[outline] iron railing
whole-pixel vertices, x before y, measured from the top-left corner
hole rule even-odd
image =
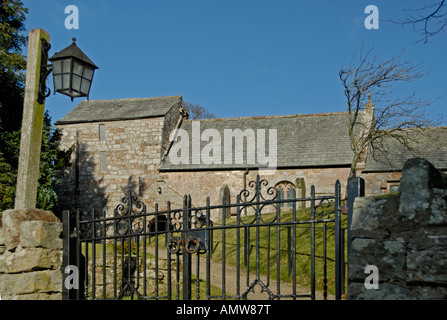
[[[169,201],[162,211],[157,204],[154,211],[149,212],[146,205],[134,195],[125,196],[111,217],[102,211],[84,211],[78,210],[64,211],[64,266],[75,266],[79,276],[78,286],[64,287],[64,298],[69,299],[121,299],[125,298],[154,299],[247,299],[254,297],[260,300],[260,294],[269,299],[325,299],[330,298],[341,299],[345,286],[345,227],[342,227],[341,214],[340,181],[336,182],[333,195],[317,196],[312,185],[309,198],[278,199],[276,188],[268,186],[268,182],[258,176],[256,181],[252,181],[237,195],[236,203],[227,203],[225,196],[220,204],[211,205],[208,197],[204,206],[193,206],[191,196],[184,196],[183,207],[172,209]],[[297,270],[298,259],[309,259],[309,273]],[[306,202],[307,210],[297,210],[299,202]],[[298,278],[303,279],[310,285],[304,289]],[[321,277],[323,285],[318,291],[316,282]],[[335,289],[330,296],[328,285],[334,285]],[[334,264],[333,271],[329,277],[329,264]],[[306,244],[306,248],[298,247],[297,243]],[[284,214],[284,207],[291,211]],[[328,247],[329,241],[335,247]],[[310,241],[302,242],[303,237]]]

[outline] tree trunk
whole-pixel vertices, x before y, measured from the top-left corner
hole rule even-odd
[[[359,154],[355,154],[353,160],[351,164],[349,176],[349,178],[356,177],[357,173],[356,170],[357,166],[360,156]]]

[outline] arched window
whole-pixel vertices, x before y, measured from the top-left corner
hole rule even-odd
[[[277,200],[281,200],[294,199],[296,198],[296,192],[295,187],[291,182],[287,181],[284,181],[277,183],[275,187],[277,191]],[[289,203],[280,203],[280,207],[282,208],[287,207],[293,207],[293,203],[291,202],[287,202]]]

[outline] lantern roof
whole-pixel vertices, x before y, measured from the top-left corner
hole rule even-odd
[[[52,61],[54,60],[73,57],[91,65],[94,69],[98,69],[98,68],[88,57],[76,44],[76,38],[73,38],[73,43],[69,46],[61,51],[56,53],[50,58],[48,60]]]

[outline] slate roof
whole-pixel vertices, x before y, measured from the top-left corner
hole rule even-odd
[[[66,124],[90,122],[109,121],[137,119],[163,116],[176,104],[182,102],[182,96],[168,96],[166,97],[144,98],[109,100],[85,100],[81,102],[64,117],[60,120],[55,123],[57,124]]]
[[[236,144],[234,139],[231,150],[225,150],[225,129],[229,130],[234,133],[236,129],[252,131],[257,139],[260,135],[259,129],[264,129],[265,147],[265,153],[267,157],[271,154],[269,148],[269,129],[276,129],[277,137],[277,147],[276,168],[348,167],[351,163],[353,158],[348,127],[349,123],[347,112],[317,114],[278,116],[230,118],[198,120],[186,120],[182,122],[181,128],[187,132],[189,137],[189,150],[187,163],[172,163],[170,157],[172,150],[177,148],[180,138],[173,144],[161,162],[159,167],[160,171],[209,170],[226,170],[252,168],[266,168],[265,164],[261,164],[254,149],[255,164],[247,163],[247,146],[244,141],[242,157],[244,161],[240,164],[235,161]],[[56,124],[72,124],[88,122],[127,120],[164,116],[172,107],[183,103],[182,96],[109,100],[85,100],[80,103]],[[407,130],[406,134],[413,135],[415,153],[411,153],[395,140],[390,138],[383,140],[383,148],[386,152],[386,158],[382,153],[372,150],[368,152],[366,163],[365,172],[375,172],[400,171],[405,161],[416,156],[426,158],[437,168],[441,170],[447,170],[447,127],[436,127],[428,129],[426,135],[421,135],[418,131]],[[200,124],[200,132],[209,129],[215,129],[220,136],[221,162],[206,164],[200,159],[199,163],[194,163],[193,158],[198,159],[192,153],[194,143],[200,143],[200,150],[209,145],[210,141],[200,141],[200,136],[193,142],[193,128]],[[225,164],[225,153],[233,156],[231,163]]]
[[[265,168],[266,166],[259,163],[257,157],[255,164],[247,164],[246,150],[243,155],[243,164],[237,164],[234,159],[231,164],[224,164],[224,153],[231,151],[224,148],[225,129],[238,130],[252,129],[256,134],[258,129],[265,129],[265,143],[266,149],[265,156],[269,155],[269,129],[277,129],[277,163],[276,168],[303,167],[349,166],[353,158],[353,153],[348,132],[348,114],[344,112],[332,113],[304,115],[255,117],[197,120],[185,120],[180,128],[188,131],[190,142],[189,159],[188,163],[172,164],[169,152],[162,161],[160,167],[160,171],[205,170],[226,169]],[[221,164],[203,164],[205,163],[194,164],[192,160],[192,131],[193,123],[200,123],[200,131],[202,132],[207,129],[215,129],[219,132],[221,139]],[[234,158],[235,150],[235,141],[233,141],[231,152]],[[210,142],[202,141],[200,150]],[[244,142],[244,151],[247,147]],[[174,144],[179,143],[179,138]]]
[[[384,156],[383,152],[371,150],[368,155],[364,171],[371,172],[401,171],[406,160],[416,157],[421,157],[426,159],[432,163],[438,170],[447,170],[447,127],[435,127],[426,129],[425,134],[421,134],[420,132],[413,129],[407,130],[406,134],[409,134],[414,142],[412,145],[413,152],[411,152],[395,139],[391,138],[384,139],[383,144],[383,148],[386,152]]]

